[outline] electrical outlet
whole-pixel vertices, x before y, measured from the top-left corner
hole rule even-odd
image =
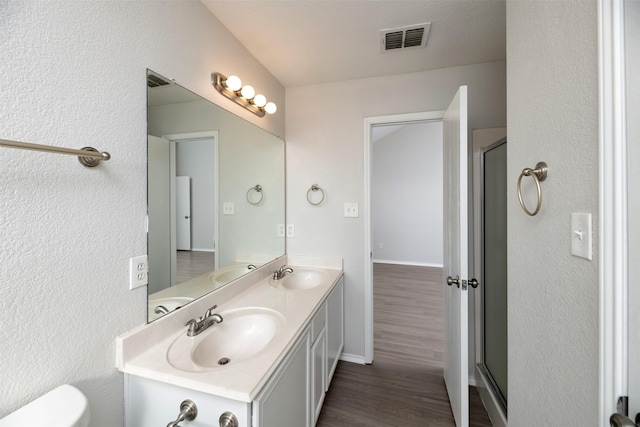
[[[378,243],[378,248],[381,249],[383,248],[383,243],[381,242]]]
[[[283,224],[278,224],[277,229],[277,237],[285,237],[285,225]]]
[[[148,259],[147,255],[130,258],[130,288],[131,290],[148,284]]]
[[[295,237],[295,226],[292,224],[287,224],[286,231],[287,237],[291,238]]]

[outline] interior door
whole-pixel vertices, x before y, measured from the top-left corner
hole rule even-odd
[[[177,250],[191,250],[191,187],[190,176],[176,176],[176,246]]]
[[[468,378],[468,238],[468,182],[467,178],[468,148],[467,109],[467,86],[461,86],[452,101],[444,116],[443,122],[444,186],[444,259],[445,305],[445,328],[446,340],[444,360],[444,374],[446,386],[457,427],[468,427],[469,419]]]

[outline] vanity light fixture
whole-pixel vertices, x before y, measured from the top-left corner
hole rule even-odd
[[[276,104],[272,102],[268,102],[265,96],[261,94],[256,94],[255,90],[252,86],[248,85],[243,86],[241,80],[236,76],[227,77],[219,73],[214,72],[211,76],[213,85],[218,92],[260,117],[264,117],[265,113],[274,114],[277,110]]]

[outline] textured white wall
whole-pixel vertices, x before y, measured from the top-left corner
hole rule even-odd
[[[393,125],[396,130],[380,139],[376,139],[376,131],[387,127],[374,127],[372,131],[373,140],[372,159],[372,200],[372,249],[375,262],[385,262],[414,265],[442,266],[443,258],[443,152],[442,121],[437,122],[413,123],[399,126]]]
[[[598,426],[598,317],[598,156],[597,1],[507,1],[508,201],[508,319],[509,425],[513,427],[563,425]],[[542,183],[543,203],[541,212],[535,217],[529,217],[521,210],[516,195],[516,182],[522,168],[534,166],[539,160],[547,162],[550,169],[548,179]],[[593,212],[594,238],[594,260],[590,261],[570,255],[570,212]],[[533,187],[529,178],[527,188]]]
[[[284,135],[284,88],[254,60],[200,2],[97,2],[16,0],[0,2],[0,138],[77,148],[89,145],[111,152],[112,159],[92,171],[83,167],[72,157],[0,148],[0,379],[0,418],[61,383],[74,383],[89,397],[93,427],[115,427],[123,424],[123,376],[114,369],[114,337],[146,321],[146,288],[128,291],[128,258],[146,253],[146,68],[151,68],[275,133]],[[262,119],[245,112],[214,92],[209,80],[211,71],[234,72],[261,90],[279,105],[278,114]]]
[[[287,109],[286,124],[287,148],[287,222],[295,225],[296,236],[287,240],[287,252],[291,254],[343,257],[345,271],[345,353],[364,357],[364,247],[365,241],[364,218],[364,118],[368,117],[415,112],[445,110],[460,85],[469,85],[470,113],[470,129],[506,126],[506,111],[505,62],[496,62],[469,66],[393,76],[392,78],[376,78],[341,82],[333,84],[288,88],[286,94]],[[328,194],[321,206],[311,206],[306,199],[306,192],[313,183],[319,184]],[[344,202],[357,202],[360,207],[360,218],[343,218],[343,206]]]

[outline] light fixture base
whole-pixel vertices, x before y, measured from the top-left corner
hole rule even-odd
[[[265,117],[265,112],[263,108],[258,107],[243,97],[237,95],[237,93],[227,88],[223,81],[227,81],[227,77],[219,73],[215,72],[211,74],[211,80],[212,84],[216,90],[224,96],[238,104],[242,106],[256,115],[260,117]]]

